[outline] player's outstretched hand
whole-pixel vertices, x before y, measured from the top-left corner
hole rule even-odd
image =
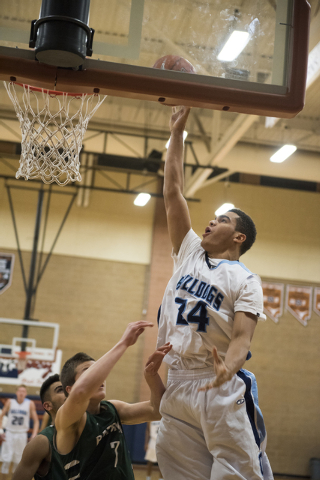
[[[169,125],[171,133],[172,132],[182,133],[185,129],[186,123],[189,115],[190,109],[191,108],[187,107],[181,106],[183,107],[173,107],[172,110],[172,115],[170,119]]]
[[[203,387],[199,388],[199,391],[206,391],[210,389],[215,388],[220,386],[231,379],[233,375],[229,368],[227,367],[222,358],[218,355],[217,348],[213,346],[214,367],[214,371],[216,375],[215,379],[207,384]]]
[[[153,323],[144,321],[139,321],[135,322],[129,323],[121,339],[121,343],[122,342],[128,347],[135,344],[138,338],[144,331],[146,327],[153,327]]]
[[[172,346],[169,342],[162,346],[157,349],[148,359],[145,366],[145,376],[152,376],[156,375],[162,363],[164,356],[171,350]]]

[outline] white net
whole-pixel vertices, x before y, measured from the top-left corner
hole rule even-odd
[[[89,121],[106,97],[97,94],[91,95],[84,94],[72,95],[65,93],[57,93],[43,89],[35,89],[31,86],[4,82],[5,87],[12,102],[19,120],[22,133],[20,167],[16,174],[16,178],[22,177],[26,180],[30,179],[41,178],[43,182],[49,184],[55,182],[61,186],[76,181],[81,181],[79,155],[82,147],[82,143]]]

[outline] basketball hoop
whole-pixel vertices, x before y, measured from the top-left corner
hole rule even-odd
[[[79,156],[82,146],[82,141],[90,120],[106,97],[98,94],[78,94],[53,91],[12,82],[4,82],[5,87],[12,102],[19,120],[22,133],[20,167],[16,174],[16,178],[22,177],[26,180],[30,179],[41,178],[44,183],[49,184],[55,182],[60,185],[65,185],[70,182],[81,181]]]
[[[31,352],[23,351],[18,351],[20,352],[15,352],[19,357],[17,362],[17,366],[18,372],[23,371],[25,370],[27,363],[27,356],[31,354]]]

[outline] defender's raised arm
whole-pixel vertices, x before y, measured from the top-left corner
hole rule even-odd
[[[79,378],[72,387],[66,386],[69,395],[64,405],[60,408],[56,418],[55,424],[57,432],[57,444],[59,447],[60,431],[64,436],[69,437],[65,434],[70,428],[74,430],[74,424],[82,422],[84,426],[85,419],[84,415],[89,405],[90,399],[109,374],[115,365],[125,352],[129,346],[133,345],[147,327],[153,327],[152,323],[143,321],[135,322],[129,324],[120,341],[110,350],[96,362],[91,365],[90,368],[85,369]],[[70,444],[76,439],[72,438]]]

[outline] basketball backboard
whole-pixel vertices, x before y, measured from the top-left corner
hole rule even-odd
[[[60,373],[62,355],[62,351],[57,349],[60,324],[53,323],[0,318],[0,384],[9,384],[14,385],[25,384],[29,386],[41,386],[46,377],[55,373]],[[22,369],[20,365],[21,354],[23,344],[27,356]],[[22,336],[22,329],[28,327],[28,337]]]
[[[100,93],[172,104],[178,104],[223,110],[272,116],[293,117],[303,108],[308,54],[308,36],[310,8],[306,0],[254,0],[238,1],[204,0],[200,2],[193,0],[91,0],[89,26],[95,30],[93,41],[93,56],[85,60],[82,71],[78,71],[46,65],[35,61],[34,50],[29,48],[31,21],[39,18],[41,0],[26,2],[22,0],[3,0],[0,21],[0,78],[63,91],[92,93],[98,89]],[[158,59],[165,55],[179,55],[190,61],[196,69],[197,75],[151,68]],[[235,43],[231,48],[231,56],[225,53],[224,48],[231,37],[236,37]]]

